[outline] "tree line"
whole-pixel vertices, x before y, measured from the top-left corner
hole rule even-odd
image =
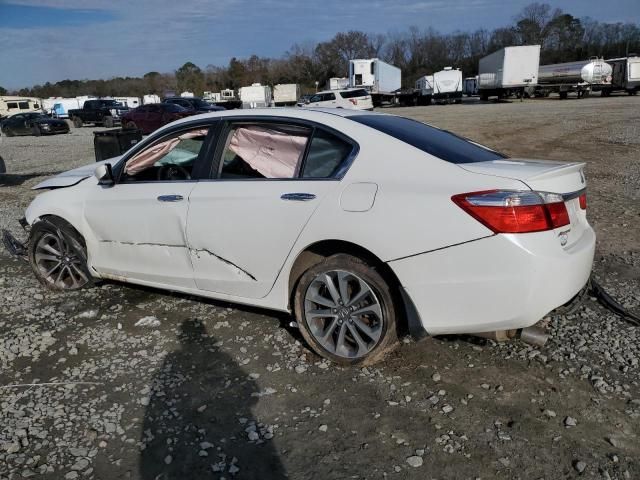
[[[177,92],[190,91],[200,96],[205,91],[219,91],[225,88],[237,89],[258,82],[269,85],[281,83],[299,83],[307,93],[314,90],[317,81],[322,88],[329,78],[347,76],[349,59],[378,57],[402,69],[404,87],[411,87],[417,78],[449,66],[460,68],[465,76],[476,75],[480,58],[506,46],[541,44],[541,64],[557,63],[587,59],[594,56],[609,58],[627,55],[632,52],[640,54],[640,25],[629,23],[605,23],[589,18],[579,18],[547,4],[538,2],[527,5],[514,19],[511,25],[492,30],[480,29],[470,32],[443,34],[432,28],[423,30],[413,26],[406,31],[377,34],[354,31],[338,33],[329,41],[294,45],[280,58],[269,58],[253,55],[245,59],[232,58],[226,67],[210,65],[202,68],[189,61],[172,73],[149,72],[141,77],[117,77],[105,80],[66,80],[25,88],[13,93],[44,98],[52,96],[74,97],[80,95],[115,96],[139,96],[151,93],[160,95],[169,90]]]

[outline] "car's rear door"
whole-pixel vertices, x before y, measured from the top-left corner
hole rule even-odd
[[[351,141],[329,132],[288,119],[268,123],[248,118],[227,123],[220,137],[211,181],[200,181],[191,193],[187,227],[187,234],[196,283],[198,289],[246,298],[261,298],[268,294],[296,240],[319,205],[338,186],[341,168],[347,163],[357,148]],[[299,158],[291,163],[292,152],[299,152]]]

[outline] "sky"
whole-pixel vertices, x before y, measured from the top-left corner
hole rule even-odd
[[[67,79],[93,79],[120,76],[140,76],[150,71],[171,72],[189,60],[203,68],[210,64],[225,66],[232,57],[244,58],[253,55],[280,57],[294,44],[328,40],[337,32],[351,30],[379,33],[403,31],[412,26],[426,29],[432,27],[444,33],[481,28],[491,29],[509,24],[520,10],[533,0],[321,0],[315,1],[289,0],[0,0],[0,86],[13,89]],[[546,2],[578,17],[588,16],[606,22],[640,22],[640,0],[547,0]]]

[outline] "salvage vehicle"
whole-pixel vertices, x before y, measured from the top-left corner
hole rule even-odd
[[[169,103],[157,103],[144,105],[129,111],[122,116],[122,123],[126,129],[137,129],[141,130],[143,134],[148,134],[167,124],[179,119],[195,114],[194,110],[188,110],[178,105]]]
[[[23,113],[13,115],[3,120],[0,126],[2,133],[8,137],[19,135],[31,135],[38,136],[48,134],[69,133],[69,126],[66,121],[49,117],[41,113],[35,112]]]
[[[372,98],[367,90],[360,88],[358,89],[353,89],[335,90],[318,92],[310,98],[308,102],[304,103],[301,107],[326,107],[342,109],[369,110],[373,110],[373,103]]]
[[[584,164],[510,158],[450,132],[398,116],[350,110],[297,108],[236,110],[190,117],[163,127],[118,158],[63,173],[42,182],[35,189],[52,189],[34,198],[22,223],[31,233],[24,250],[40,283],[57,291],[80,289],[104,278],[294,313],[294,323],[316,353],[341,364],[369,364],[381,360],[398,342],[399,335],[481,334],[522,329],[523,335],[547,313],[573,299],[588,282],[594,255],[595,233],[587,221]],[[22,245],[7,231],[3,239],[19,254]]]
[[[80,128],[86,123],[92,123],[96,125],[102,125],[107,128],[111,128],[115,125],[120,123],[122,115],[130,109],[113,99],[92,99],[84,102],[82,109],[72,109],[67,112],[70,119],[71,119],[75,128]]]

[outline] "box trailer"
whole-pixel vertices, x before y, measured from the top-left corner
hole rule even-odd
[[[466,96],[470,97],[478,94],[478,75],[473,77],[467,77],[464,79],[463,92]]]
[[[273,101],[276,106],[291,106],[295,105],[300,97],[300,86],[297,84],[278,84],[274,86],[273,93]]]
[[[599,88],[603,96],[607,96],[616,91],[625,91],[630,95],[636,95],[640,89],[640,56],[632,56],[605,60],[612,68],[612,78],[611,85]]]
[[[348,88],[349,84],[349,79],[344,77],[333,77],[328,80],[326,90],[339,90]]]
[[[259,83],[255,83],[250,86],[239,88],[239,94],[243,109],[250,108],[254,108],[267,107],[271,105],[272,97],[272,92],[270,86],[264,86]]]
[[[145,95],[144,95],[142,100],[144,105],[149,104],[161,103],[161,99],[158,95],[154,94],[147,94]]]
[[[204,91],[203,99],[213,104],[224,108],[228,110],[233,109],[242,108],[242,102],[236,98],[235,91],[232,89],[224,89],[219,92]]]
[[[385,101],[395,101],[395,93],[401,89],[401,71],[400,69],[377,58],[371,59],[354,59],[349,61],[349,86],[354,88],[359,87],[363,87],[368,90],[371,94],[374,105],[379,105]]]
[[[115,100],[123,105],[132,109],[142,105],[141,100],[139,97],[113,97]]]
[[[538,84],[538,71],[540,56],[540,45],[528,45],[506,47],[480,59],[479,64],[478,87],[481,100],[486,100],[493,95],[502,98],[514,95],[522,98],[526,87]]]
[[[416,80],[415,85],[415,89],[417,97],[417,105],[429,105],[432,101],[434,89],[433,88],[434,79],[433,75],[424,75]]]

